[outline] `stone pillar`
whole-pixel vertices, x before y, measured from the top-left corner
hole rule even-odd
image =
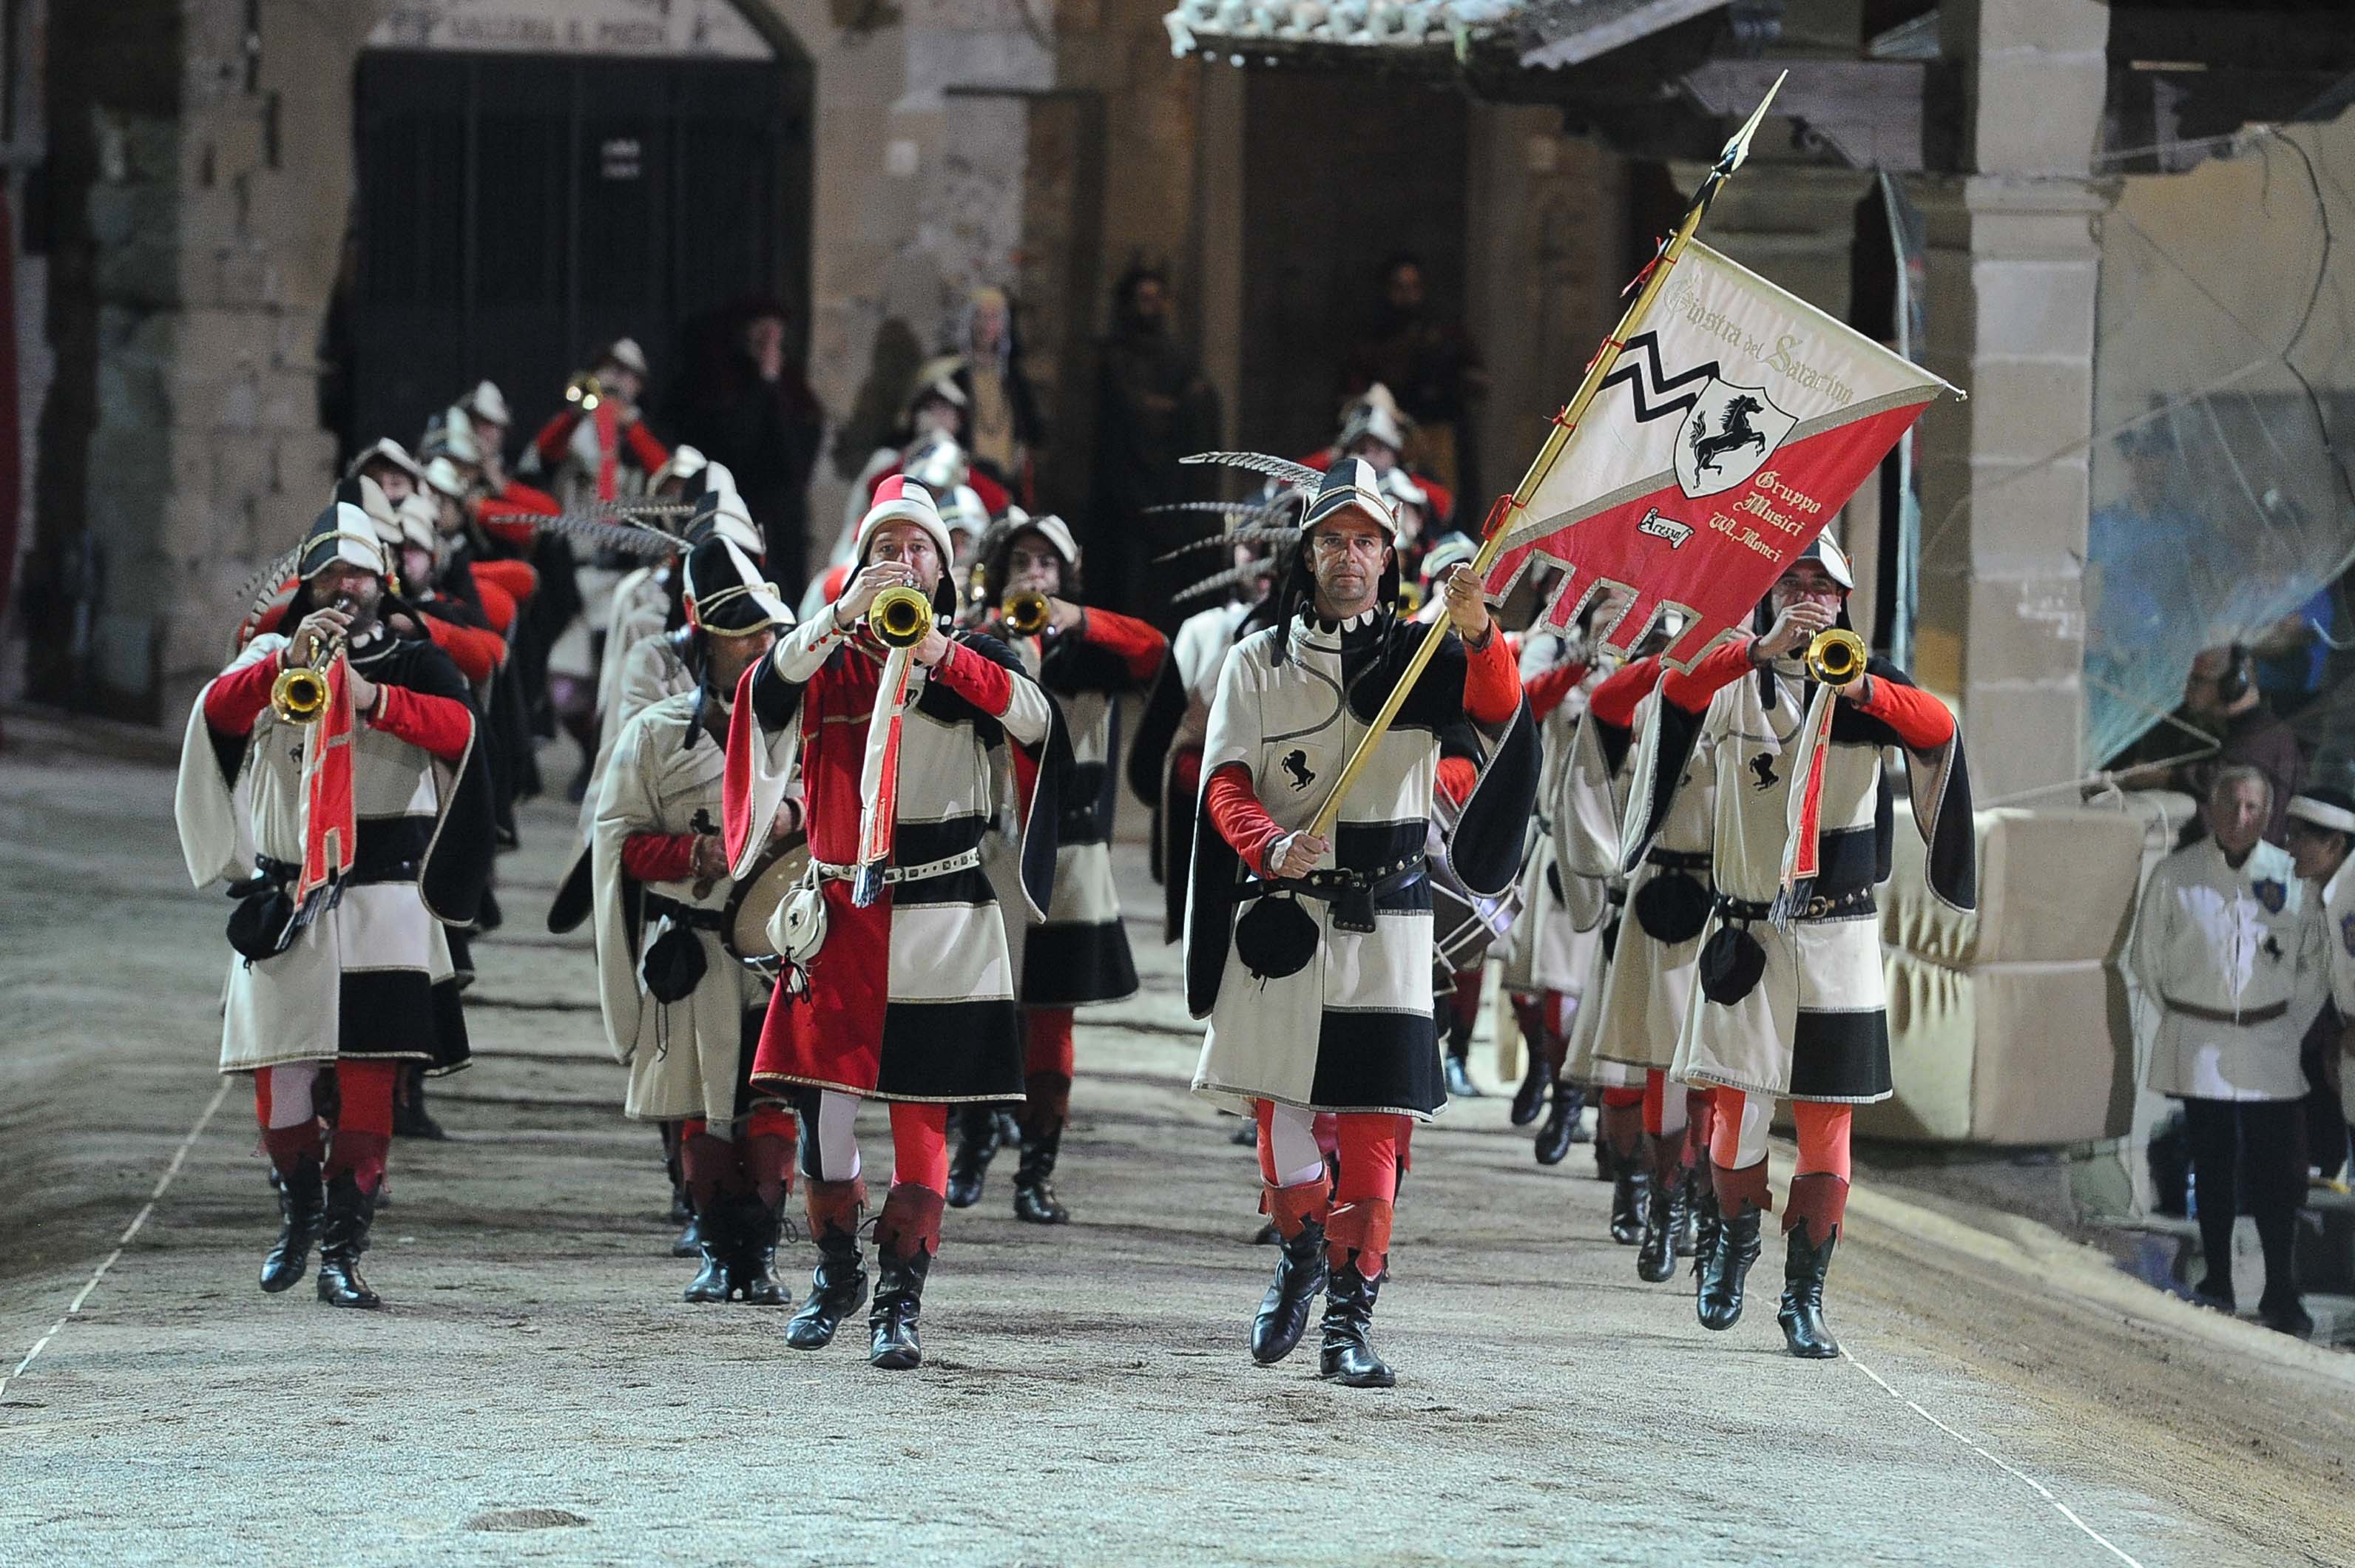
[[[2098,249],[2094,221],[2110,198],[2090,174],[2105,87],[2108,9],[2097,0],[1966,0],[1944,11],[1947,51],[1967,62],[1971,174],[1917,185],[1929,228],[1925,365],[1971,393],[1968,404],[1934,407],[1920,426],[1923,508],[1917,673],[1931,688],[1958,699],[1970,742],[1976,795],[1983,801],[2075,778],[2082,773],[2082,566],[2086,537]]]
[[[1197,63],[1199,112],[1195,146],[1196,176],[1193,229],[1197,247],[1193,269],[1198,295],[1192,315],[1199,324],[1201,368],[1217,392],[1231,427],[1241,405],[1243,304],[1244,165],[1246,143],[1247,73],[1219,61]]]

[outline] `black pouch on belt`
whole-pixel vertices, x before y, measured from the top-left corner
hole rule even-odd
[[[1704,945],[1698,963],[1700,988],[1709,1001],[1730,1007],[1744,999],[1762,979],[1766,956],[1764,947],[1745,926],[1727,923]]]
[[[238,901],[227,923],[226,934],[232,948],[251,964],[282,955],[293,944],[296,907],[285,881],[264,874],[230,887],[228,895]]]
[[[1713,902],[1710,892],[1697,878],[1679,870],[1664,870],[1647,880],[1633,899],[1634,912],[1644,932],[1657,941],[1672,945],[1690,941],[1702,932]]]
[[[675,919],[646,950],[640,970],[648,993],[662,1004],[679,1002],[695,990],[705,975],[709,960],[695,930]]]
[[[1253,976],[1263,980],[1288,976],[1304,969],[1317,950],[1319,928],[1316,919],[1290,894],[1273,894],[1258,897],[1236,923],[1234,933],[1235,951]]]

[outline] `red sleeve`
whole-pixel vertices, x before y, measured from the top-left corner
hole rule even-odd
[[[642,418],[632,422],[626,427],[623,439],[634,458],[644,471],[650,475],[669,461],[670,452],[647,428]]]
[[[933,674],[948,689],[993,717],[1002,717],[1012,704],[1012,676],[1004,667],[952,639],[947,656],[935,667]]]
[[[543,463],[552,467],[561,462],[568,443],[581,416],[578,405],[569,405],[551,417],[535,439],[533,444]]]
[[[1589,699],[1589,710],[1598,720],[1624,730],[1632,727],[1636,708],[1658,686],[1661,671],[1660,658],[1655,656],[1630,662],[1597,685]]]
[[[1470,757],[1448,756],[1440,759],[1437,764],[1436,785],[1439,794],[1452,804],[1460,805],[1468,797],[1478,779],[1478,766]]]
[[[1004,513],[1011,503],[1012,496],[1004,486],[986,474],[975,472],[968,475],[966,483],[972,487],[991,517],[995,517]]]
[[[1270,872],[1265,857],[1284,833],[1254,795],[1249,769],[1240,763],[1228,763],[1213,771],[1204,786],[1204,805],[1215,827],[1252,872],[1265,877]]]
[[[532,485],[510,479],[503,488],[499,500],[518,511],[550,516],[560,515],[562,507],[553,495]]]
[[[515,600],[498,581],[481,573],[478,569],[470,564],[470,572],[485,618],[495,632],[504,637],[516,620],[517,607]]]
[[[1522,693],[1518,668],[1500,632],[1493,629],[1484,648],[1475,650],[1467,642],[1464,698],[1465,708],[1471,720],[1485,725],[1500,725],[1511,721]]]
[[[1088,644],[1105,649],[1122,659],[1132,679],[1142,685],[1157,675],[1168,648],[1166,635],[1146,622],[1105,611],[1091,608],[1085,611],[1082,635]]]
[[[1585,677],[1591,667],[1583,663],[1571,662],[1555,667],[1525,682],[1524,690],[1530,703],[1533,717],[1540,720],[1548,717]]]
[[[450,656],[468,681],[478,684],[489,680],[503,659],[506,648],[503,640],[492,633],[461,625],[430,614],[424,617],[426,629],[432,641]]]
[[[693,851],[696,834],[642,832],[627,835],[623,843],[621,859],[625,873],[640,881],[682,881],[690,880],[693,873]]]
[[[248,735],[261,711],[268,706],[272,688],[280,671],[279,658],[261,658],[243,667],[220,676],[210,684],[204,699],[205,719],[209,728],[225,735]]]
[[[1955,730],[1953,715],[1942,701],[1926,691],[1883,678],[1872,678],[1864,697],[1855,704],[1861,711],[1891,726],[1911,749],[1932,750],[1952,741]]]
[[[1689,712],[1699,713],[1704,710],[1716,691],[1753,670],[1750,654],[1755,638],[1740,637],[1718,646],[1703,657],[1688,675],[1669,670],[1658,687],[1665,699]]]
[[[445,762],[456,763],[464,757],[473,734],[473,717],[464,703],[454,699],[420,692],[402,687],[381,683],[378,688],[377,709],[368,721],[376,729],[426,750]]]
[[[538,572],[530,563],[517,560],[486,560],[469,563],[472,573],[478,583],[487,581],[496,584],[513,599],[518,602],[528,599],[536,593],[538,584]]]

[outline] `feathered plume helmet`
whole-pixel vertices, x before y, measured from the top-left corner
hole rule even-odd
[[[1320,523],[1347,512],[1357,511],[1380,527],[1394,548],[1397,535],[1397,516],[1382,493],[1379,474],[1363,459],[1341,458],[1321,474],[1309,466],[1261,453],[1213,452],[1183,459],[1186,463],[1214,463],[1267,475],[1305,498],[1293,543],[1268,603],[1275,624],[1284,624],[1313,609],[1315,583],[1306,541]],[[1401,585],[1400,565],[1393,547],[1377,589],[1377,613],[1384,635],[1399,616]]]

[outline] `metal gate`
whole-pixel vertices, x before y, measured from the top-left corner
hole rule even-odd
[[[809,77],[805,63],[595,59],[371,50],[360,55],[357,81],[357,195],[342,323],[330,346],[347,389],[331,416],[348,451],[386,432],[409,443],[430,417],[485,376],[502,386],[526,433],[558,405],[565,380],[601,342],[634,336],[654,361],[653,405],[677,362],[680,328],[749,294],[782,298],[797,325],[805,322],[808,269]]]

